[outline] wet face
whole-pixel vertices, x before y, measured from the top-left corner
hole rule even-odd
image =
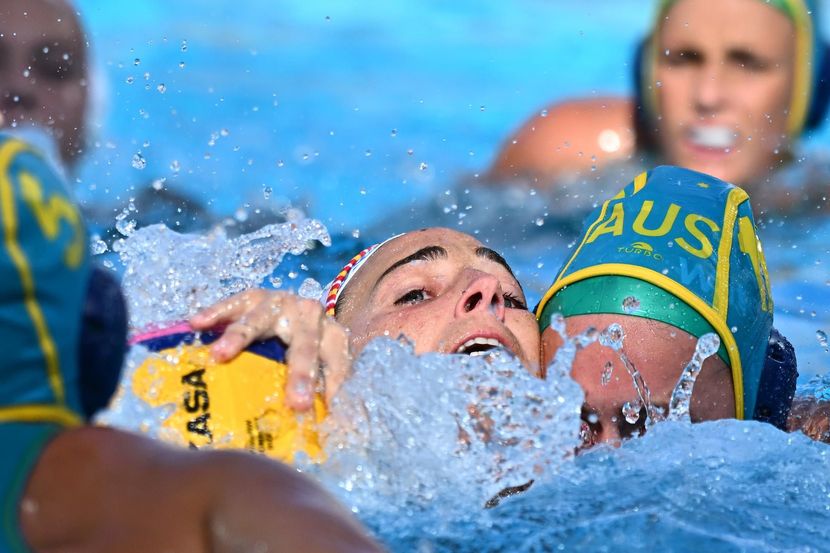
[[[710,0],[680,0],[668,11],[657,36],[658,59],[654,79],[661,84],[656,90],[661,117],[658,123],[659,141],[668,162],[703,172],[742,186],[762,177],[778,165],[789,147],[787,124],[793,84],[795,52],[795,27],[783,13],[757,0],[720,0],[715,10]]]
[[[528,311],[523,291],[502,257],[468,235],[448,229],[433,228],[409,233],[390,242],[374,253],[351,281],[338,307],[337,319],[350,329],[353,347],[358,352],[374,337],[386,335],[394,338],[403,335],[414,342],[416,353],[430,352],[480,354],[499,346],[511,351],[534,375],[539,371],[539,334],[535,317]]]
[[[70,163],[77,157],[81,148],[87,102],[87,76],[86,43],[77,18],[70,5],[61,0],[0,0],[0,111],[5,117],[5,126],[19,126],[33,124],[46,128],[57,139],[64,161]]]
[[[604,329],[616,322],[623,327],[625,334],[622,350],[642,377],[650,392],[651,404],[667,412],[673,390],[685,366],[693,355],[697,339],[685,332],[663,323],[643,318],[613,314],[572,316],[566,319],[568,336],[573,336],[589,328]],[[618,443],[623,439],[642,434],[645,429],[645,411],[641,410],[635,422],[629,422],[624,413],[625,403],[636,403],[639,398],[631,376],[623,364],[618,354],[596,342],[576,354],[571,375],[585,391],[585,401],[582,412],[584,437],[587,445],[600,442]],[[713,355],[705,361],[695,384],[690,410],[693,422],[735,417],[735,402],[730,368],[718,357]],[[556,332],[549,328],[542,334],[542,361],[548,364],[563,341]],[[603,385],[603,375],[609,362],[612,366],[610,379]]]

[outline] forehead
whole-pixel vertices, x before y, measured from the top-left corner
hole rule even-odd
[[[794,37],[795,29],[791,21],[783,12],[759,0],[718,0],[714,10],[712,0],[679,0],[661,18],[661,40],[691,40],[705,36],[709,39],[714,36],[727,40],[752,45],[765,46],[773,37],[786,39]]]
[[[371,280],[372,282],[393,264],[402,258],[426,247],[433,246],[439,246],[445,249],[451,258],[459,256],[474,255],[477,248],[483,245],[471,236],[451,229],[439,228],[430,228],[422,230],[409,232],[387,243],[371,257],[360,272],[361,280]]]
[[[47,39],[71,39],[77,37],[81,34],[80,23],[71,5],[63,0],[0,0],[0,27],[1,39],[6,42],[16,40],[21,42],[40,41]]]
[[[355,275],[349,284],[346,294],[354,298],[367,298],[375,284],[382,274],[395,263],[421,249],[431,246],[439,246],[445,249],[450,259],[475,258],[475,249],[483,245],[471,236],[451,229],[439,228],[430,228],[425,230],[412,231],[392,240],[384,245],[370,257]]]

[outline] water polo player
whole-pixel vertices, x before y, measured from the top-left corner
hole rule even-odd
[[[309,480],[284,465],[243,453],[195,452],[170,448],[145,438],[110,429],[85,425],[92,413],[107,403],[119,373],[126,336],[126,318],[117,284],[112,278],[89,268],[85,225],[55,172],[28,144],[0,135],[0,227],[4,245],[0,250],[0,327],[4,351],[0,364],[0,439],[4,447],[0,460],[0,490],[2,494],[0,550],[12,552],[65,550],[86,551],[233,551],[265,548],[271,551],[364,552],[380,550],[346,511]]]
[[[91,80],[88,63],[87,41],[76,11],[70,3],[64,0],[29,0],[25,2],[4,1],[0,6],[0,48],[3,54],[0,64],[0,110],[5,116],[6,123],[19,129],[33,123],[53,135],[57,142],[62,160],[71,168],[77,161],[83,151]]]
[[[580,243],[559,272],[536,310],[542,336],[542,361],[549,362],[563,341],[551,324],[553,314],[563,314],[569,336],[591,327],[601,329],[618,322],[625,333],[623,352],[642,377],[653,405],[666,414],[673,390],[700,337],[714,332],[721,340],[717,354],[706,360],[695,384],[690,413],[693,421],[729,418],[766,420],[784,429],[795,387],[796,373],[792,348],[776,332],[771,335],[773,304],[765,260],[756,232],[748,196],[743,190],[701,173],[666,165],[642,174],[588,217]],[[647,412],[626,418],[623,407],[644,403],[618,353],[594,343],[576,354],[572,374],[585,391],[584,419],[590,428],[592,441],[613,441],[642,432]]]
[[[490,172],[498,180],[527,176],[555,177],[570,172],[588,171],[591,166],[605,166],[609,161],[651,158],[704,172],[746,188],[761,207],[789,207],[802,197],[769,182],[768,175],[791,159],[793,143],[805,129],[815,128],[824,120],[830,89],[830,56],[818,22],[816,2],[801,0],[727,0],[715,3],[704,0],[659,0],[654,25],[635,55],[635,97],[632,101],[612,98],[566,102],[549,107],[545,117],[536,116],[507,141]]]

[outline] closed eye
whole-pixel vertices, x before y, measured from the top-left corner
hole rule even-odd
[[[400,306],[401,305],[411,305],[425,301],[431,298],[425,289],[421,288],[408,291],[396,300],[395,299],[394,305]]]

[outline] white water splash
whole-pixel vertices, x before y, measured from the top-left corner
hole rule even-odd
[[[206,235],[180,234],[162,225],[153,225],[137,230],[119,244],[117,249],[122,263],[125,267],[123,283],[130,313],[130,329],[140,329],[155,323],[186,319],[197,311],[233,294],[260,285],[273,271],[287,253],[298,255],[307,250],[315,240],[327,246],[331,243],[327,229],[318,221],[308,218],[286,223],[268,225],[252,233],[229,239],[221,226]]]
[[[699,375],[705,360],[716,353],[720,346],[720,339],[718,335],[713,333],[706,333],[698,339],[692,358],[685,367],[673,391],[670,402],[668,416],[669,420],[676,420],[690,422],[690,404],[695,382]]]
[[[582,391],[567,373],[554,366],[545,381],[532,376],[516,359],[502,349],[480,357],[431,353],[415,357],[408,342],[379,338],[368,345],[356,363],[354,373],[335,398],[324,429],[328,459],[318,476],[337,486],[344,501],[360,512],[405,512],[428,509],[430,519],[440,520],[444,516],[458,517],[480,509],[503,489],[519,486],[556,470],[577,446]]]

